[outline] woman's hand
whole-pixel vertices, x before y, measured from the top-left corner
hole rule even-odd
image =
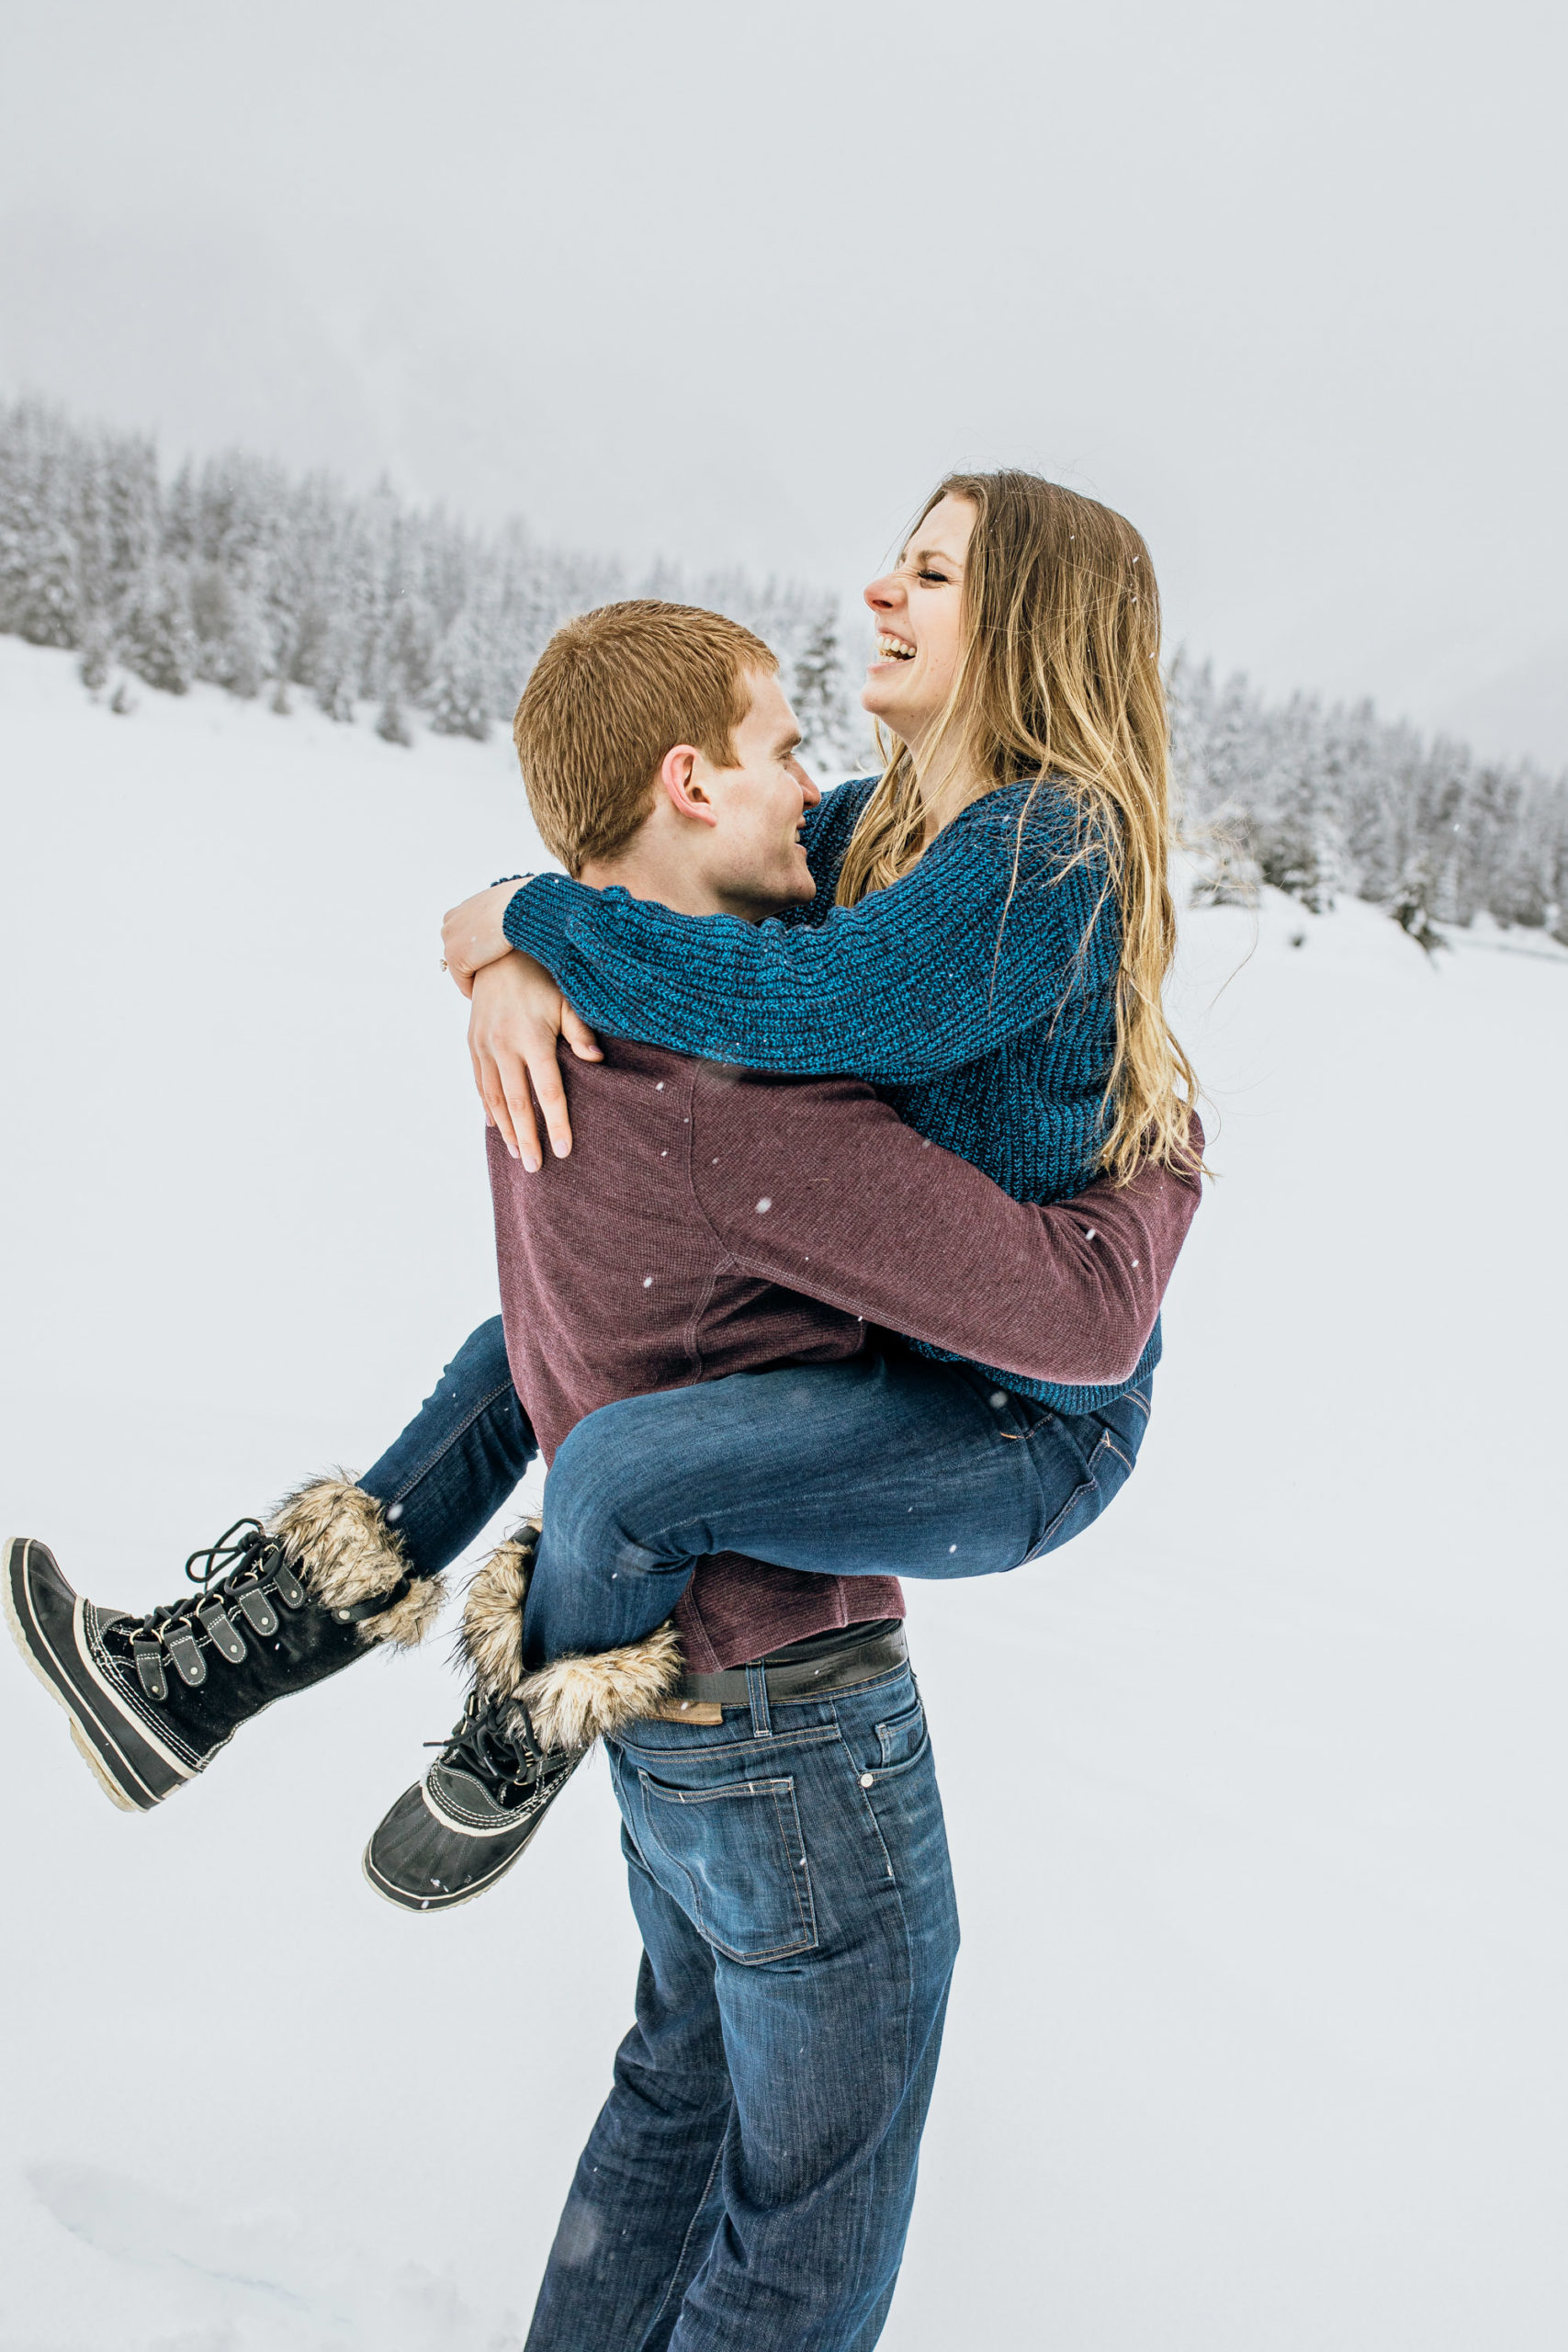
[[[471,997],[475,973],[511,953],[502,925],[506,908],[521,885],[516,880],[501,883],[467,899],[445,914],[442,932],[444,966],[466,997]]]
[[[532,957],[507,947],[498,960],[482,961],[470,978],[471,1012],[468,1037],[476,1081],[490,1124],[497,1127],[509,1152],[530,1172],[537,1172],[543,1159],[534,1105],[542,1113],[551,1148],[558,1159],[570,1155],[572,1138],[558,1057],[558,1040],[563,1035],[576,1057],[592,1062],[604,1058],[594,1035],[564,1001],[554,978]]]

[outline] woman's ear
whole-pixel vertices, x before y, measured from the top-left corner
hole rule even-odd
[[[680,744],[670,749],[660,764],[659,784],[679,818],[713,826],[718,820],[703,780],[706,766],[701,753],[690,745]]]

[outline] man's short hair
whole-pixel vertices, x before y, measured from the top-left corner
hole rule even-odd
[[[739,764],[733,732],[750,709],[749,673],[777,673],[778,660],[760,638],[731,619],[705,609],[639,598],[605,605],[571,619],[555,633],[537,660],[517,708],[513,732],[527,796],[540,838],[574,876],[588,860],[611,857],[627,842],[649,811],[660,763],[674,745],[687,742],[721,768]]]

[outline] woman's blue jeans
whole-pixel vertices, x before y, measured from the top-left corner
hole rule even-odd
[[[851,1362],[747,1374],[610,1404],[579,1423],[558,1449],[549,1473],[545,1526],[525,1612],[525,1654],[529,1665],[637,1640],[671,1615],[699,1558],[729,1551],[808,1573],[950,1578],[1006,1571],[1062,1545],[1091,1523],[1123,1484],[1134,1465],[1151,1408],[1148,1380],[1096,1413],[1069,1416],[998,1387],[967,1366],[935,1363],[891,1340]],[[507,1500],[537,1449],[513,1387],[499,1317],[471,1334],[413,1421],[359,1483],[384,1501],[419,1573],[434,1573],[458,1555]]]

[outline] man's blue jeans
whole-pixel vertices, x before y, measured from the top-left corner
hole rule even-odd
[[[728,1550],[808,1573],[950,1578],[1001,1572],[1061,1546],[1096,1519],[1132,1472],[1150,1411],[1147,1381],[1095,1414],[1067,1415],[997,1387],[966,1366],[932,1362],[893,1342],[848,1363],[749,1374],[615,1403],[587,1417],[564,1441],[550,1469],[546,1522],[525,1618],[528,1664],[635,1641],[668,1618],[700,1557]],[[415,1419],[359,1484],[384,1501],[420,1573],[444,1568],[503,1506],[537,1448],[513,1387],[499,1317],[471,1334]]]
[[[959,1932],[940,1800],[919,1696],[907,1667],[849,1692],[769,1708],[761,1673],[750,1672],[751,1702],[714,1727],[649,1722],[609,1746],[634,1905],[644,1942],[634,2026],[617,2053],[613,2087],[578,2166],[536,2309],[526,2352],[870,2352],[885,2324],[901,2257]]]
[[[907,1668],[851,1692],[769,1709],[761,1672],[751,1670],[751,1704],[712,1726],[648,1722],[609,1747],[644,1953],[632,2030],[564,2212],[536,2313],[528,2352],[870,2352],[886,2320],[904,2241],[958,1931],[930,1744]],[[741,1375],[604,1408],[574,1430],[553,1463],[536,1591],[548,1571],[553,1654],[626,1640],[663,1620],[700,1555],[730,1548],[803,1568],[950,1577],[1001,1570],[1066,1541],[1094,1519],[1130,1473],[1148,1415],[1146,1387],[1093,1416],[1066,1417],[895,1347],[854,1363]],[[537,1449],[510,1380],[500,1318],[471,1334],[415,1419],[359,1484],[383,1500],[419,1573],[445,1568],[504,1506]]]

